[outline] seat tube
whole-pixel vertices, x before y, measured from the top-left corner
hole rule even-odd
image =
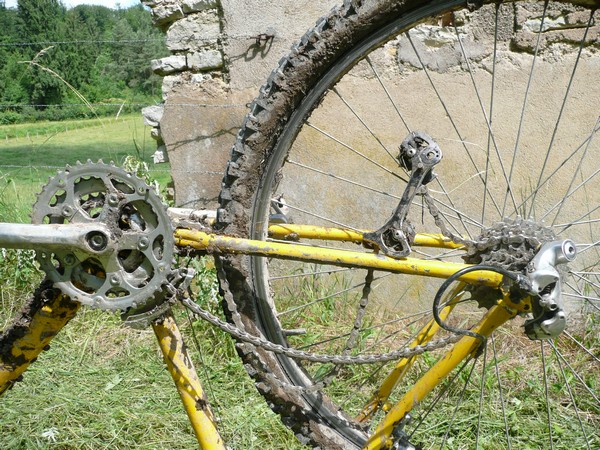
[[[192,362],[188,354],[181,334],[170,310],[168,313],[153,323],[152,327],[158,340],[168,370],[175,384],[201,449],[206,450],[226,450],[225,445],[217,429],[215,418]]]

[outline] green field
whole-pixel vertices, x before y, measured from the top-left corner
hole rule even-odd
[[[190,449],[197,445],[176,391],[162,360],[152,330],[137,331],[122,326],[117,316],[84,309],[53,342],[51,347],[0,402],[0,443],[2,449],[138,449]],[[35,195],[59,167],[81,161],[102,159],[120,164],[130,155],[150,163],[156,145],[139,116],[128,116],[115,121],[110,119],[8,126],[0,127],[0,221],[28,221]],[[258,394],[236,354],[232,340],[226,335],[202,322],[191,325],[182,311],[176,311],[183,329],[189,337],[192,327],[198,336],[199,348],[188,342],[201,379],[207,389],[226,442],[233,449],[272,448],[292,449],[301,447],[291,432],[284,427]],[[3,283],[0,308],[0,328],[4,327],[23,299],[41,279],[30,251],[7,251],[0,256],[0,277]],[[150,176],[164,187],[169,180],[168,165],[149,165]],[[202,273],[199,282],[215,290],[213,272],[200,266]],[[217,313],[217,302],[203,297],[201,302]]]
[[[9,217],[0,217],[1,220],[10,221],[26,220],[28,210],[34,202],[35,195],[56,171],[68,164],[74,165],[79,161],[84,162],[88,160],[97,161],[101,159],[105,162],[113,161],[117,164],[122,164],[127,156],[132,156],[149,163],[152,177],[164,188],[170,179],[168,164],[152,165],[152,155],[156,149],[156,143],[150,136],[150,128],[143,125],[142,116],[125,116],[116,120],[110,118],[60,122],[51,122],[0,126],[0,201],[17,206],[20,215]]]

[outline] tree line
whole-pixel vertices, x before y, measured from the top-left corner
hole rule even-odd
[[[80,5],[68,10],[59,0],[19,0],[17,8],[7,8],[0,2],[0,124],[37,120],[58,120],[117,113],[115,108],[95,107],[93,112],[81,103],[97,104],[102,103],[114,104],[151,103],[160,98],[161,79],[150,71],[150,61],[168,54],[162,33],[153,27],[150,14],[141,4],[124,9],[113,9],[96,5]]]

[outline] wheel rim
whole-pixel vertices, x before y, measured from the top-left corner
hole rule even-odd
[[[331,124],[331,113],[321,113],[321,108],[310,115],[309,121],[300,131],[295,124],[303,123],[311,108],[298,109],[289,122],[288,127],[279,141],[276,155],[267,166],[265,180],[274,180],[280,164],[287,155],[287,145],[294,142],[283,171],[283,179],[272,194],[284,194],[291,215],[295,216],[296,222],[315,223],[332,226],[342,224],[349,228],[365,229],[378,227],[385,221],[397,203],[403,187],[396,174],[406,177],[396,165],[388,173],[382,168],[389,166],[393,159],[394,142],[398,145],[409,130],[422,129],[435,136],[444,136],[439,142],[447,159],[440,164],[447,166],[439,169],[441,184],[437,184],[437,206],[442,211],[450,229],[457,233],[465,233],[475,239],[482,228],[495,224],[503,217],[510,217],[510,210],[523,211],[525,216],[548,221],[550,229],[558,230],[557,235],[562,236],[567,229],[580,228],[575,234],[583,255],[577,262],[577,266],[570,267],[570,280],[566,283],[565,294],[567,299],[581,300],[587,309],[577,309],[571,304],[573,318],[576,311],[587,320],[595,321],[594,312],[598,310],[597,300],[600,282],[597,272],[598,250],[595,236],[599,235],[596,222],[599,212],[593,205],[597,205],[598,191],[592,188],[596,170],[592,162],[598,153],[598,140],[594,138],[599,125],[596,117],[578,119],[577,111],[584,109],[571,99],[578,98],[585,105],[598,100],[598,89],[588,83],[585,95],[576,89],[580,86],[585,86],[592,66],[584,67],[592,59],[586,46],[572,46],[570,52],[551,54],[550,47],[544,48],[534,39],[520,44],[525,47],[533,45],[528,54],[521,55],[523,60],[514,62],[530,68],[524,70],[521,77],[512,77],[514,86],[509,84],[509,91],[519,86],[521,94],[517,101],[503,90],[501,77],[516,69],[512,66],[501,67],[508,62],[500,59],[514,57],[514,52],[503,53],[497,48],[483,57],[479,53],[476,67],[464,61],[465,54],[477,50],[477,42],[473,35],[463,34],[460,25],[448,27],[461,37],[455,40],[453,49],[459,54],[456,64],[449,69],[452,82],[445,86],[448,90],[441,92],[439,79],[441,74],[432,69],[436,59],[435,53],[427,55],[423,49],[419,50],[415,37],[420,33],[436,33],[435,25],[428,25],[414,32],[410,40],[405,37],[392,50],[400,53],[408,73],[401,74],[403,87],[412,82],[413,88],[397,88],[396,79],[385,78],[386,55],[390,47],[378,50],[354,70],[349,72],[323,100],[323,107],[335,110],[337,121],[353,123],[346,128],[356,131],[359,127],[364,135],[352,142],[352,138],[338,130],[332,131],[319,123]],[[593,425],[598,423],[598,407],[596,391],[592,388],[586,389],[577,377],[584,378],[576,367],[570,370],[562,351],[553,342],[537,346],[544,349],[541,365],[535,372],[540,378],[543,388],[538,397],[546,398],[548,406],[540,408],[550,419],[544,442],[556,443],[556,417],[552,418],[555,407],[552,399],[551,380],[575,378],[581,386],[575,388],[567,382],[562,382],[568,401],[577,405],[575,389],[592,399],[585,410],[590,416],[587,422],[582,419],[579,405],[572,409],[571,415],[579,424],[577,430],[589,447],[598,437],[593,434]],[[299,313],[310,317],[319,312],[318,308],[312,311],[307,307],[294,310],[280,301],[281,296],[296,299],[300,291],[311,288],[305,280],[303,286],[289,284],[294,278],[284,270],[300,270],[289,263],[280,264],[254,258],[252,268],[259,297],[266,300],[271,288],[282,295],[273,295],[278,317],[272,315],[270,302],[262,303],[260,321],[266,335],[272,340],[285,343],[289,340],[282,335],[281,328],[297,328]],[[330,285],[320,282],[326,289],[319,295],[311,293],[313,302],[320,308],[323,303],[330,303],[335,310],[338,304],[333,299],[340,297],[345,304],[350,291],[360,291],[365,283],[360,281],[361,277],[337,278],[347,275],[347,268],[338,272],[330,266],[309,270],[314,281],[328,275],[334,280]],[[587,364],[598,364],[597,351],[597,322],[585,325],[581,319],[573,321],[579,327],[560,338],[558,342],[566,342],[566,348],[579,350],[582,343],[587,347],[593,347],[584,358]],[[253,238],[264,238],[266,234],[264,223],[269,211],[268,206],[272,197],[270,181],[263,183],[257,199],[253,220]],[[366,75],[369,88],[379,89],[379,98],[388,102],[387,106],[372,99],[370,103],[376,105],[375,112],[360,111],[354,102],[362,94],[352,83]],[[294,362],[282,357],[280,361],[292,383],[301,386],[311,385],[311,381],[305,372],[310,372],[310,376],[320,375],[319,368],[309,367],[299,368]],[[402,30],[407,22],[413,22],[415,18],[431,11],[421,10],[400,20],[387,30],[382,31],[380,36],[376,36],[354,51],[349,60],[361,56],[394,28]],[[562,85],[562,89],[549,89],[550,92],[559,92],[553,108],[549,108],[549,115],[538,106],[541,95],[530,82],[530,78],[543,86],[556,80],[554,86]],[[324,408],[319,408],[308,393],[309,402],[336,427],[347,433],[349,438],[360,444],[362,438],[360,434],[336,419],[337,415]],[[342,183],[343,188],[335,190],[327,182],[320,181],[319,191],[328,193],[335,192],[335,202],[308,187],[303,187],[302,181],[309,177],[320,177]],[[471,116],[459,113],[465,110],[476,110],[483,119],[478,125],[477,140],[460,131],[465,122],[472,120]],[[309,95],[320,99],[320,92],[347,70],[342,66],[336,71],[330,72]],[[351,205],[353,200],[360,205],[360,217],[348,216],[346,212],[338,212],[335,207],[341,203],[340,197],[347,199]],[[429,89],[430,99],[420,98],[421,104],[401,100],[394,97],[399,92],[409,95],[425,88]],[[503,393],[495,404],[504,410],[512,397],[508,396],[499,376],[496,391]],[[511,424],[504,413],[500,433],[506,435],[509,447],[519,441],[511,437]],[[460,215],[456,211],[466,211],[462,208],[449,203],[450,196],[457,205],[472,203],[480,205],[479,214],[467,213]],[[307,148],[318,148],[319,144],[330,152],[317,163]],[[487,75],[488,91],[483,95],[480,78],[487,68],[495,67],[493,78]],[[368,159],[355,152],[364,148],[381,150],[380,155]],[[478,362],[479,366],[486,366],[486,370],[501,371],[503,364],[486,359],[487,363]],[[370,165],[377,170],[377,177],[368,180],[362,173],[365,165]],[[392,127],[380,120],[380,111],[386,109],[394,118]],[[377,198],[376,207],[366,203],[364,192],[361,197],[354,194],[358,191],[368,191],[369,195]],[[563,74],[557,74],[552,58],[560,58],[564,65]],[[322,338],[323,344],[311,347],[323,352],[332,351],[328,341]],[[404,294],[396,295],[395,299],[399,302],[406,298],[414,298],[414,293],[404,289]],[[587,25],[579,29],[580,37],[585,36],[588,43],[591,28]],[[580,128],[572,130],[566,118],[574,115]],[[499,28],[508,8],[514,8],[504,5],[499,8]],[[434,287],[418,286],[417,291],[425,292],[424,298],[428,298]],[[537,123],[546,123],[536,135],[527,130]],[[493,188],[475,189],[476,183],[490,185],[491,181],[499,181]],[[531,154],[535,155],[536,141],[539,148],[543,148],[542,156],[531,161]],[[327,393],[341,404],[348,400],[336,398],[335,389],[329,388]],[[420,226],[422,231],[436,230],[425,218],[425,224]],[[556,359],[557,372],[552,372],[549,368],[549,359]],[[562,190],[549,189],[557,180],[563,182]],[[488,354],[498,353],[495,347],[497,339],[493,338]],[[506,180],[519,187],[506,193]],[[288,338],[292,345],[310,345],[306,342],[297,344],[302,339]],[[420,311],[413,308],[402,327],[411,322],[410,317]],[[517,111],[516,116],[502,122],[499,118],[510,116],[511,109]],[[386,322],[373,314],[379,321],[371,325],[371,330]],[[501,134],[512,136],[512,141],[502,141]],[[440,436],[438,441],[447,443],[450,436]],[[408,114],[398,105],[411,105]],[[466,87],[471,93],[470,97],[461,95]],[[419,117],[425,117],[424,123],[428,128],[420,126]],[[537,205],[546,205],[546,210],[540,213]],[[383,276],[377,280],[382,284],[387,282],[387,277]],[[532,181],[517,178],[529,174]],[[481,444],[478,430],[473,438]],[[485,123],[485,118],[492,118],[492,126]],[[389,129],[395,127],[397,131],[390,136]],[[561,221],[560,217],[571,217],[570,221]],[[277,287],[277,283],[289,283],[282,288]],[[588,212],[580,211],[582,205],[587,206]],[[320,219],[325,216],[333,217],[332,221]],[[452,41],[452,35],[439,38]],[[347,161],[348,163],[335,165],[335,161]],[[344,321],[347,327],[354,318]],[[323,328],[317,327],[317,334],[323,332]],[[448,97],[448,92],[461,99]],[[551,20],[547,11],[544,20]],[[573,147],[564,142],[576,142]],[[566,177],[562,174],[570,172],[572,176]],[[295,314],[297,319],[285,318]],[[481,421],[479,414],[476,418],[478,425]],[[588,12],[587,21],[593,22]],[[344,160],[335,156],[344,154]],[[348,161],[354,157],[354,166]],[[415,53],[411,60],[410,49]],[[545,145],[539,144],[545,137]],[[383,146],[390,151],[382,152]],[[371,95],[373,90],[364,91]],[[496,28],[496,20],[491,27]],[[548,104],[546,99],[540,104]],[[428,257],[438,257],[437,253]],[[524,343],[520,347],[529,348]],[[413,215],[417,208],[412,207]],[[597,381],[584,381],[589,384]],[[404,127],[402,133],[396,132]],[[389,126],[379,127],[382,123]],[[518,155],[513,159],[510,154]],[[433,103],[427,103],[433,97]],[[459,154],[461,158],[452,158]],[[539,185],[544,189],[535,189]],[[355,161],[362,161],[363,166]],[[485,393],[485,388],[478,391]],[[451,196],[444,192],[452,192]],[[523,167],[528,169],[519,171]]]

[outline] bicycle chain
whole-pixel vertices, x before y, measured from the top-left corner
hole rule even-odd
[[[544,243],[556,240],[556,236],[553,231],[531,220],[525,220],[520,217],[513,219],[506,218],[490,227],[483,230],[476,240],[467,240],[450,232],[439,216],[439,212],[425,186],[423,196],[429,210],[442,234],[456,243],[464,245],[466,250],[463,260],[468,264],[479,264],[495,266],[512,272],[523,273],[540,248]],[[499,290],[491,287],[470,285],[465,288],[471,294],[471,298],[477,302],[479,307],[489,309],[499,301],[502,295]]]
[[[464,245],[467,251],[464,261],[473,264],[485,264],[496,265],[512,271],[523,270],[535,254],[536,249],[544,242],[555,239],[554,234],[548,229],[534,222],[520,219],[507,219],[483,231],[477,240],[466,239],[451,232],[446,226],[433,199],[424,185],[421,192],[431,215],[443,235],[456,243]],[[461,339],[462,335],[455,335],[432,341],[427,344],[386,353],[360,356],[344,354],[340,355],[326,355],[302,351],[280,345],[245,331],[239,327],[222,320],[202,308],[188,297],[181,296],[180,300],[190,311],[238,340],[293,359],[317,363],[341,365],[383,363],[415,356],[450,345]],[[490,307],[492,303],[487,300],[489,296],[479,294],[484,298],[477,300],[481,306]],[[472,290],[474,294],[477,287]]]
[[[467,254],[463,258],[468,264],[481,264],[498,266],[513,272],[524,272],[527,266],[544,243],[556,240],[557,236],[552,230],[532,221],[519,218],[513,219],[505,219],[482,231],[474,248],[468,249]]]
[[[307,352],[283,346],[244,331],[234,325],[224,321],[205,310],[195,303],[189,298],[185,297],[180,300],[185,307],[203,319],[239,340],[274,353],[283,355],[294,359],[326,364],[330,363],[347,365],[352,364],[370,364],[387,362],[415,356],[447,346],[460,340],[463,336],[455,335],[433,341],[427,344],[381,354],[365,355],[326,355]]]
[[[449,231],[446,225],[440,216],[439,211],[428,191],[426,186],[422,186],[422,195],[430,213],[434,219],[436,226],[440,229],[442,234],[454,242],[465,246],[466,254],[463,258],[466,263],[473,264],[493,265],[514,272],[523,272],[543,244],[557,239],[555,233],[550,229],[530,220],[525,220],[520,217],[514,219],[506,218],[490,227],[483,230],[476,240],[466,239]]]
[[[443,221],[440,216],[439,210],[435,204],[433,198],[429,193],[427,186],[423,185],[421,188],[421,193],[429,212],[433,218],[435,224],[440,230],[443,236],[448,238],[455,243],[464,245],[468,249],[474,248],[477,244],[477,242],[472,240],[466,239],[451,232]]]
[[[532,221],[520,219],[506,219],[483,231],[477,240],[466,239],[450,231],[442,219],[438,209],[426,186],[422,186],[420,192],[435,223],[443,235],[458,244],[464,245],[467,253],[463,258],[467,263],[495,265],[513,271],[522,271],[535,255],[536,251],[544,242],[556,239],[552,231]],[[338,365],[383,363],[415,356],[450,345],[461,339],[462,335],[455,335],[432,341],[427,344],[381,354],[361,355],[348,355],[346,351],[341,355],[329,355],[307,352],[280,345],[250,333],[237,326],[224,321],[202,308],[188,297],[180,295],[181,303],[195,314],[240,341],[294,359],[317,363]],[[479,287],[472,287],[471,292],[481,306],[489,308],[494,302],[489,301],[489,295],[478,291]]]

